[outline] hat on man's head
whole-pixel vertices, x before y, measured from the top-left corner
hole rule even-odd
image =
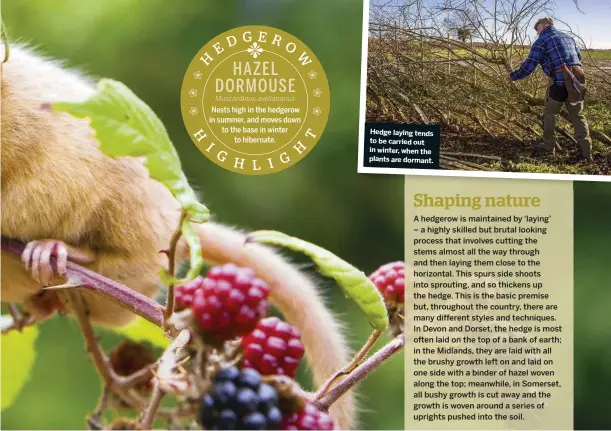
[[[534,26],[535,30],[536,30],[538,25],[541,24],[548,24],[552,26],[555,24],[555,20],[553,18],[549,17],[544,17],[546,18],[542,18],[537,21]]]

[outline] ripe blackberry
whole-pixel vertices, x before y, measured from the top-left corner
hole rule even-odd
[[[264,375],[285,375],[293,378],[300,361],[304,354],[304,348],[300,338],[300,331],[276,317],[269,317],[260,321],[252,333],[242,338],[242,344],[244,352],[244,358],[243,367],[255,369]]]
[[[175,311],[181,311],[190,307],[193,301],[194,294],[197,290],[202,288],[204,279],[203,277],[198,277],[186,283],[175,287]]]
[[[400,304],[404,303],[405,273],[405,263],[401,261],[384,264],[369,276],[370,280],[374,283],[384,298],[387,304],[400,303]]]
[[[240,370],[234,366],[220,370],[214,377],[212,389],[203,397],[200,408],[200,422],[206,429],[211,430],[215,429],[220,430],[238,429],[249,430],[270,430],[279,429],[282,421],[282,414],[278,406],[279,398],[275,389],[271,386],[262,382],[261,376],[256,370],[250,369]]]
[[[328,414],[319,410],[312,404],[306,404],[304,408],[300,411],[291,415],[285,417],[282,423],[282,430],[334,430],[334,422]]]
[[[267,299],[269,294],[269,289],[266,283],[255,276],[254,271],[248,268],[241,268],[233,264],[212,267],[202,282],[201,288],[195,290],[191,307],[195,318],[199,327],[209,341],[223,342],[249,333],[254,329],[258,321],[267,314],[269,308]]]

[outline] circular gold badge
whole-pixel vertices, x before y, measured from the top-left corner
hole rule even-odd
[[[327,79],[322,66],[312,51],[296,37],[275,28],[263,26],[245,26],[222,33],[205,45],[197,54],[188,67],[181,89],[181,108],[184,123],[193,141],[203,154],[219,166],[237,173],[256,175],[278,172],[295,164],[308,154],[320,138],[327,123],[330,105],[330,93]]]

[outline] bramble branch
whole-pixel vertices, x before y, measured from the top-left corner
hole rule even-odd
[[[165,307],[149,298],[123,285],[72,262],[68,262],[67,267],[66,275],[69,285],[78,286],[78,289],[87,289],[96,291],[111,299],[119,304],[123,307],[144,318],[157,326],[162,327]],[[3,251],[11,253],[18,257],[21,255],[25,247],[22,243],[2,237],[1,247]],[[52,264],[55,264],[56,258],[51,257]]]
[[[171,276],[175,278],[176,255],[178,244],[182,234],[182,225],[187,216],[187,212],[183,210],[177,227],[171,238],[170,245],[168,252],[168,271]],[[168,289],[167,300],[163,315],[163,326],[164,330],[168,330],[168,322],[174,312],[175,302],[175,288],[174,283],[169,283]]]
[[[153,393],[150,401],[142,417],[140,425],[144,429],[150,429],[159,408],[161,401],[167,392],[184,392],[186,389],[186,373],[180,371],[184,356],[184,349],[189,343],[191,339],[191,332],[187,329],[183,329],[166,350],[157,363],[157,370],[155,374]]]
[[[146,319],[161,328],[163,321],[163,313],[164,307],[145,296],[123,285],[74,263],[68,261],[66,275],[68,282],[64,288],[66,295],[71,303],[77,320],[81,329],[87,350],[90,354],[94,364],[103,381],[105,388],[119,395],[123,401],[136,411],[141,411],[144,407],[141,401],[130,394],[129,389],[140,383],[151,379],[153,375],[150,367],[144,368],[129,376],[120,376],[116,374],[110,365],[109,359],[99,345],[89,318],[85,303],[82,299],[80,289],[91,289],[113,300],[125,308]],[[2,238],[2,251],[20,256],[25,247],[22,243]],[[52,264],[56,259],[52,257]],[[55,286],[56,289],[63,286]]]
[[[88,311],[79,291],[75,289],[70,289],[65,293],[72,305],[73,310],[82,332],[86,347],[92,359],[98,373],[102,378],[105,390],[114,392],[128,405],[135,411],[140,411],[144,408],[141,401],[129,392],[129,384],[133,384],[147,377],[146,372],[138,373],[137,378],[124,378],[116,374],[112,368],[109,360],[99,345],[88,316]],[[150,375],[150,369],[146,369]]]
[[[378,330],[374,330],[370,337],[348,365],[333,375],[319,390],[314,399],[315,401],[321,399],[333,386],[342,376],[348,375],[357,368],[383,333],[383,331]]]
[[[8,310],[12,318],[13,322],[8,326],[2,328],[1,333],[6,334],[12,331],[17,331],[21,332],[25,327],[30,326],[35,324],[36,322],[34,318],[28,314],[22,314],[14,303],[8,303]]]
[[[373,371],[404,347],[405,339],[404,334],[400,334],[350,373],[346,378],[334,386],[323,396],[318,400],[313,401],[316,406],[321,410],[328,411],[329,407],[339,399],[343,395],[367,377]]]

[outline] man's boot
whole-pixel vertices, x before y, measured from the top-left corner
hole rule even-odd
[[[535,153],[538,155],[554,155],[555,153],[555,146],[556,145],[552,144],[551,147],[549,143],[540,143],[535,146]]]
[[[582,139],[578,141],[578,144],[580,148],[582,156],[586,161],[592,161],[591,150],[592,143],[590,138],[585,138],[587,139]]]

